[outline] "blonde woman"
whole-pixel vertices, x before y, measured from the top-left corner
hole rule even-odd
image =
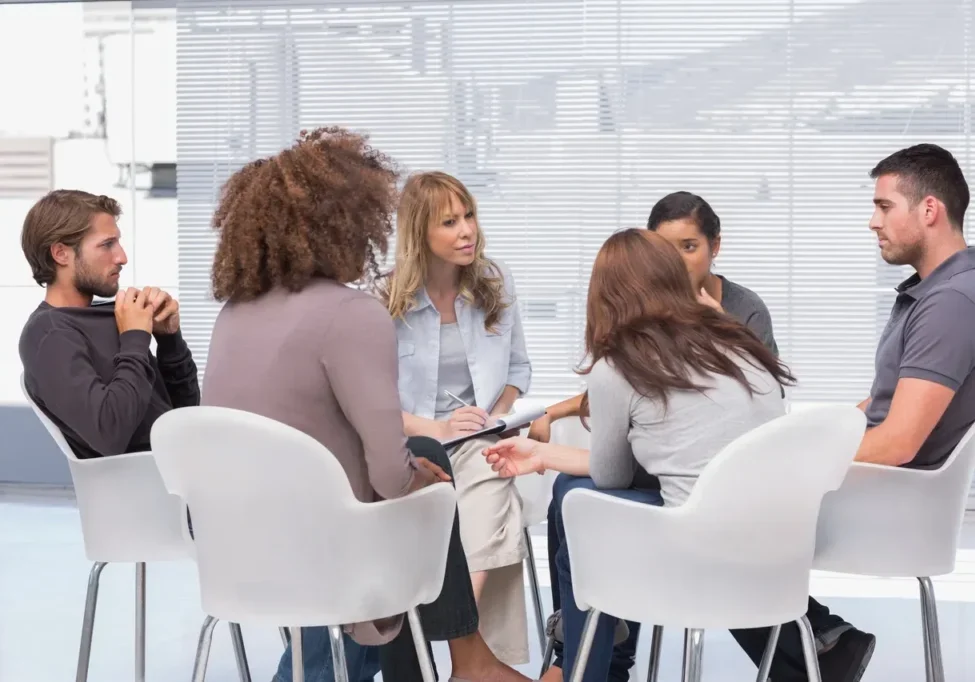
[[[484,256],[485,240],[478,223],[476,201],[458,179],[439,171],[412,175],[404,187],[397,215],[396,266],[383,287],[383,296],[396,327],[399,359],[399,390],[406,432],[411,436],[429,436],[442,441],[481,429],[495,416],[509,413],[515,400],[528,389],[531,373],[512,277],[503,265]],[[479,609],[482,635],[498,658],[511,665],[528,663],[527,628],[521,566],[526,553],[522,537],[522,504],[512,480],[497,478],[480,453],[497,439],[471,439],[449,454],[458,493],[461,536],[471,573],[472,584]]]

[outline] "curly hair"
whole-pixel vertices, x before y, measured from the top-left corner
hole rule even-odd
[[[374,279],[380,273],[376,255],[385,256],[393,226],[392,219],[398,196],[396,185],[399,173],[393,161],[367,144],[367,138],[337,126],[302,132],[294,145],[271,157],[250,162],[233,175],[225,185],[211,224],[220,233],[211,275],[213,295],[218,301],[248,301],[279,287],[295,292],[302,290],[314,277],[330,278],[345,284]]]

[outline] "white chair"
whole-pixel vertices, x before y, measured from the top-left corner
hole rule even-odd
[[[548,507],[552,497],[552,487],[556,472],[546,472],[541,475],[523,476],[516,478],[516,485],[523,503],[524,539],[527,549],[526,561],[530,583],[530,588],[539,640],[541,649],[544,651],[546,644],[546,621],[543,611],[540,585],[530,529],[546,520]]]
[[[341,625],[407,613],[425,681],[434,682],[434,675],[416,607],[436,600],[442,588],[457,497],[451,484],[433,485],[401,499],[365,504],[355,500],[343,468],[324,446],[306,434],[271,419],[236,410],[213,407],[190,407],[172,411],[157,419],[151,434],[154,455],[167,488],[185,501],[192,514],[203,609],[212,616],[236,622],[251,621],[291,628],[294,680],[304,680],[300,627],[329,626],[337,682],[348,682]],[[199,657],[207,643],[201,637]]]
[[[780,417],[737,439],[716,456],[704,470],[684,506],[656,507],[622,500],[591,491],[573,490],[566,495],[562,510],[577,606],[589,611],[580,651],[570,679],[581,682],[600,613],[607,613],[622,619],[685,628],[683,680],[700,681],[704,630],[775,626],[757,680],[766,681],[779,624],[795,621],[799,624],[810,682],[820,682],[813,634],[805,617],[818,514],[823,494],[840,486],[865,430],[865,415],[854,407],[826,406]]]
[[[151,453],[145,452],[82,460],[77,457],[59,429],[35,403],[28,393],[22,373],[21,388],[34,412],[68,460],[79,511],[86,557],[95,563],[89,577],[76,677],[76,682],[86,682],[88,674],[99,583],[102,571],[108,563],[136,563],[136,585],[135,679],[139,682],[145,680],[146,626],[146,563],[192,558],[192,547],[188,544],[185,508],[180,499],[167,493]],[[240,626],[231,622],[230,627],[241,681],[251,682]]]
[[[923,470],[855,463],[850,469],[842,486],[825,497],[819,519],[814,568],[841,573],[884,577],[915,578],[919,581],[926,677],[929,682],[944,682],[944,676],[936,604],[931,577],[948,574],[954,570],[961,529],[975,466],[975,429],[973,425],[939,470]]]
[[[546,521],[548,508],[552,498],[552,487],[558,472],[548,471],[541,475],[523,476],[516,478],[516,485],[523,503],[524,539],[528,552],[526,562],[528,566],[531,592],[541,652],[549,652],[546,658],[551,658],[552,642],[548,642],[546,631],[546,619],[544,615],[536,561],[533,549],[530,528]],[[552,425],[550,442],[584,448],[588,448],[588,432],[582,425],[578,418],[559,420]],[[523,434],[527,434],[527,429],[523,429]]]

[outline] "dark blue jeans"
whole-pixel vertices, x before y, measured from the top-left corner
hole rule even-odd
[[[302,646],[305,676],[306,682],[333,682],[335,678],[331,652],[331,644],[327,628],[321,627],[302,628]],[[379,647],[363,646],[354,642],[348,635],[344,635],[344,642],[348,674],[350,682],[367,682],[373,679],[380,670]],[[289,644],[281,660],[273,682],[292,682],[293,678],[291,645]]]
[[[561,510],[564,497],[572,489],[597,489],[591,478],[560,474],[554,483],[552,503],[549,516],[549,546],[550,566],[555,566],[553,584],[553,600],[556,609],[561,608],[564,634],[564,647],[555,662],[567,676],[571,673],[577,657],[587,614],[577,607],[573,595],[570,565]],[[601,614],[583,680],[587,682],[604,682],[608,680],[626,682],[629,678],[629,670],[633,666],[640,627],[638,623],[627,622],[630,632],[628,639],[614,647],[613,642],[617,619],[607,614]],[[602,494],[656,506],[664,504],[658,489],[631,488],[623,490],[598,490]],[[555,548],[551,542],[553,526],[555,530]]]
[[[433,603],[419,606],[418,611],[432,660],[434,656],[428,642],[452,640],[478,632],[479,619],[465,553],[460,540],[459,519],[455,514],[449,545],[443,588],[438,598]],[[423,682],[409,623],[404,619],[402,630],[393,641],[381,647],[366,647],[357,644],[346,635],[344,639],[349,679],[353,682],[366,682],[381,670],[384,682]],[[326,628],[304,628],[302,638],[305,675],[309,682],[324,682],[334,679],[329,636]],[[416,437],[408,439],[408,448],[417,456],[424,457],[437,464],[451,476],[452,470],[447,453],[439,442],[431,438]],[[290,682],[292,678],[291,653],[290,645],[281,660],[274,682]]]

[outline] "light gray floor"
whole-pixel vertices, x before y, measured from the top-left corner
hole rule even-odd
[[[70,500],[28,497],[0,494],[0,680],[16,682],[63,682],[74,679],[77,651],[89,565],[84,557],[76,511]],[[863,682],[914,682],[924,679],[918,604],[911,582],[867,580],[846,581],[823,578],[813,580],[813,590],[826,595],[823,601],[878,637],[877,651]],[[148,566],[147,681],[189,681],[198,631],[203,619],[193,565],[183,562]],[[109,566],[103,574],[89,679],[93,682],[120,682],[133,679],[134,568],[130,565]],[[960,682],[975,679],[975,647],[965,647],[975,633],[975,552],[967,548],[956,573],[936,582],[947,680]],[[755,670],[726,632],[707,632],[704,671],[706,681],[754,680]],[[243,626],[254,682],[269,682],[283,650],[276,630]],[[234,682],[237,678],[232,649],[225,625],[216,630],[207,679],[211,682]],[[675,631],[665,633],[661,681],[680,679],[681,634]],[[540,533],[535,542],[547,598],[547,567],[544,562],[544,538]],[[445,648],[437,647],[437,662],[444,680],[450,667]],[[645,680],[648,648],[642,641],[637,674]],[[975,520],[966,523],[965,548],[975,547]],[[533,663],[523,669],[527,675],[537,674],[540,655],[533,637]]]

